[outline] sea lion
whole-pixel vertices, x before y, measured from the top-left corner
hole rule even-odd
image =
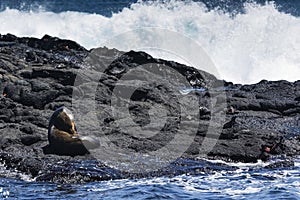
[[[73,113],[64,106],[58,108],[52,115],[49,122],[48,131],[48,135],[49,145],[43,147],[43,152],[46,154],[50,154],[65,155],[72,156],[88,154],[90,153],[79,136],[75,125]]]
[[[233,116],[230,121],[226,123],[223,125],[223,129],[226,129],[231,128],[236,124],[236,120],[237,116]]]

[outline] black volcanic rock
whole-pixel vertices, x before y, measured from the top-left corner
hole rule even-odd
[[[194,167],[184,168],[192,163],[199,165],[201,157],[226,160],[226,161],[255,162],[259,159],[266,160],[276,156],[283,155],[289,158],[300,154],[300,125],[300,82],[276,81],[263,81],[250,85],[240,85],[216,79],[213,75],[178,63],[155,58],[144,52],[122,52],[115,49],[101,48],[89,51],[72,41],[64,40],[46,35],[42,39],[30,38],[19,38],[9,34],[0,36],[0,160],[8,168],[32,175],[36,180],[69,183],[95,181],[123,178],[135,178],[166,175],[170,176],[185,173],[207,172],[216,169]],[[86,118],[81,124],[90,135],[101,134],[108,138],[110,143],[129,152],[142,153],[149,153],[157,151],[167,146],[178,137],[184,138],[192,138],[177,160],[155,172],[131,174],[105,165],[105,160],[98,160],[92,155],[70,157],[43,154],[42,147],[48,144],[47,137],[48,120],[54,110],[63,105],[72,109],[74,95],[87,99],[80,105],[86,113],[95,105],[96,118]],[[209,152],[203,152],[202,146],[206,138],[215,139],[216,143]],[[97,77],[97,86],[93,91],[93,83],[85,80]],[[290,160],[270,167],[293,165]],[[102,150],[112,151],[108,146]],[[183,141],[178,140],[178,146],[181,146]],[[79,117],[74,109],[75,119]]]

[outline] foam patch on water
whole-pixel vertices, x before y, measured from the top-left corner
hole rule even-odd
[[[245,168],[253,167],[251,168],[256,167],[260,167],[260,168],[268,166],[271,162],[264,162],[260,160],[259,160],[255,163],[251,163],[235,162],[228,162],[221,160],[216,160],[206,159],[202,159],[205,160],[211,163],[218,164],[223,164],[234,167],[244,168],[247,167]]]
[[[9,197],[10,192],[9,191],[4,189],[1,187],[0,188],[0,196],[5,199]]]
[[[252,3],[245,3],[245,13],[233,17],[221,11],[208,11],[204,5],[198,2],[187,2],[171,0],[163,3],[159,2],[146,3],[142,2],[132,4],[130,8],[124,8],[120,13],[114,13],[110,18],[101,15],[76,12],[69,12],[55,13],[43,11],[27,12],[11,9],[0,12],[0,34],[10,33],[23,36],[41,37],[46,34],[74,40],[89,49],[105,45],[106,41],[117,35],[147,27],[163,28],[177,32],[192,39],[204,49],[214,62],[222,78],[237,83],[255,83],[262,79],[275,80],[285,79],[291,81],[296,81],[300,76],[300,18],[278,11],[274,4],[259,5]],[[187,63],[184,59],[167,51],[167,49],[147,49],[147,43],[161,44],[168,36],[163,37],[149,38],[142,34],[137,34],[135,39],[136,43],[131,45],[121,40],[112,46],[121,50],[130,50],[133,45],[136,50],[148,50],[155,56]],[[189,49],[189,44],[177,44],[178,40],[173,42],[183,49]],[[197,52],[191,52],[192,56],[197,57]]]
[[[0,163],[0,177],[4,177],[15,178],[25,181],[29,182],[36,181],[34,180],[36,179],[31,176],[27,174],[21,172],[15,169],[7,169],[5,165],[6,164]]]
[[[298,167],[299,169],[300,165],[300,156],[298,156],[295,160],[295,165],[294,163],[295,167]]]

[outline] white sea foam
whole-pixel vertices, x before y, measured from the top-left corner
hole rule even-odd
[[[14,178],[18,178],[24,181],[30,182],[35,181],[35,178],[31,177],[31,175],[23,173],[15,169],[7,169],[5,165],[1,161],[0,163],[0,177],[7,177]]]
[[[167,3],[135,3],[130,8],[126,8],[110,17],[106,17],[101,15],[75,12],[52,13],[44,11],[26,12],[10,9],[0,12],[0,34],[10,33],[21,36],[41,37],[46,34],[74,40],[89,49],[102,46],[113,37],[126,32],[148,27],[162,28],[177,32],[192,39],[204,49],[214,62],[222,79],[239,83],[255,83],[262,79],[275,80],[285,79],[291,81],[299,80],[300,74],[300,18],[295,17],[278,11],[273,3],[262,6],[251,3],[245,4],[245,13],[232,17],[228,14],[218,11],[208,11],[202,3],[171,1]],[[133,46],[137,50],[148,50],[155,56],[187,63],[185,59],[171,53],[165,48],[159,51],[159,45],[169,36],[149,38],[142,34],[135,34],[135,44],[129,44],[122,40],[115,42],[113,47],[123,50],[130,50]],[[157,49],[146,49],[150,42],[158,45]],[[189,48],[189,44],[177,44],[180,48],[185,49]],[[191,52],[192,56],[197,57],[197,52]]]
[[[0,189],[0,196],[2,196],[4,198],[8,198],[10,193],[8,190],[4,190],[1,186]]]
[[[237,167],[241,169],[252,167],[265,167],[269,165],[271,163],[269,162],[264,162],[260,160],[259,160],[255,163],[250,163],[234,162],[226,162],[222,160],[216,160],[206,159],[202,159],[205,160],[211,163],[222,164],[229,165],[227,166]]]

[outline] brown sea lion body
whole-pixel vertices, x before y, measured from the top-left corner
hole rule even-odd
[[[84,145],[78,135],[74,121],[74,118],[71,111],[64,107],[60,107],[53,113],[50,119],[48,129],[48,135],[49,145],[43,147],[43,152],[46,154],[50,154],[65,155],[72,156],[88,154],[89,152]]]

